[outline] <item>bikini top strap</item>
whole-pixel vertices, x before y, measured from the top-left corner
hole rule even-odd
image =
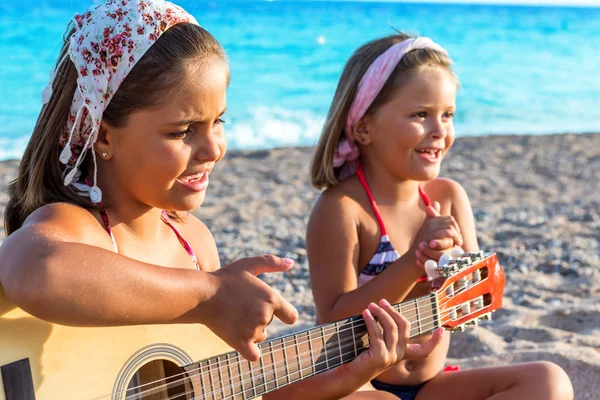
[[[357,175],[361,184],[365,190],[368,196],[380,228],[382,236],[387,234],[383,220],[377,205],[370,189],[366,181],[362,165],[357,169]],[[420,195],[426,206],[431,206],[432,204],[429,198],[419,185],[418,190]]]
[[[99,213],[104,224],[105,229],[109,235],[111,239],[113,245],[113,249],[115,253],[118,253],[118,247],[109,221],[108,216],[106,212],[103,208],[99,208]]]
[[[421,187],[420,185],[418,189],[419,191],[419,193],[424,202],[426,206],[431,206],[432,204],[429,198],[426,193],[425,193]]]
[[[194,252],[192,248],[186,240],[172,223],[166,211],[162,209],[161,217],[164,222],[172,229],[176,236],[191,258],[195,265],[198,270],[200,269],[197,259]]]
[[[387,234],[383,220],[377,205],[370,189],[366,181],[362,165],[360,165],[357,170],[357,175],[361,184],[365,190],[369,198],[372,208],[374,212],[379,225],[381,232],[382,236],[388,235]]]

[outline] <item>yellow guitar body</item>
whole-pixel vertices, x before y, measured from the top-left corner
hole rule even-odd
[[[9,302],[0,287],[0,364],[3,384],[0,384],[0,400],[59,399],[124,399],[126,387],[154,381],[182,371],[175,366],[183,366],[202,359],[231,351],[230,347],[203,325],[164,325],[99,328],[76,328],[49,323],[33,317]],[[142,398],[162,399],[171,394],[165,392]],[[27,377],[27,363],[31,371]],[[110,395],[119,391],[120,395]],[[35,394],[30,392],[31,385]]]

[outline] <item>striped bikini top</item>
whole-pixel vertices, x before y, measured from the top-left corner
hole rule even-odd
[[[161,220],[167,224],[171,228],[186,251],[189,255],[193,262],[196,269],[200,270],[199,264],[191,246],[189,244],[172,223],[166,211],[162,210],[161,215]],[[114,251],[118,254],[118,248],[106,211],[101,207],[99,211],[101,217],[104,224],[105,229],[109,235],[111,239],[113,246]]]
[[[376,217],[381,233],[381,237],[379,245],[375,253],[366,267],[360,272],[358,279],[358,286],[361,286],[386,269],[391,264],[400,258],[400,254],[396,250],[391,243],[388,235],[380,212],[374,198],[365,178],[362,166],[357,169],[357,175],[370,200],[371,205]],[[431,205],[431,201],[419,186],[419,193],[427,207]],[[426,276],[419,279],[417,282],[426,281]]]

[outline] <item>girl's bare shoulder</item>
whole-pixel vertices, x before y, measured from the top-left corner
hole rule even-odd
[[[460,183],[454,180],[447,178],[437,178],[423,184],[422,187],[424,191],[432,201],[437,201],[441,204],[442,214],[454,214],[454,209],[459,208],[470,207],[470,202],[466,191]]]
[[[32,237],[39,241],[51,243],[52,242],[73,242],[90,245],[107,249],[112,251],[113,246],[110,237],[101,224],[99,219],[92,214],[93,210],[88,210],[80,206],[68,203],[52,203],[43,206],[37,209],[28,216],[22,227],[17,230],[7,238],[7,241],[19,243],[19,236]]]
[[[364,191],[356,177],[351,177],[337,185],[329,188],[323,191],[318,198],[313,209],[313,215],[317,214],[324,215],[336,215],[340,214],[349,215],[356,215],[363,207],[362,202],[365,196]]]

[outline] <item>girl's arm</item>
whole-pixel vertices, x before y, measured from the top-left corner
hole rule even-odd
[[[370,348],[361,354],[353,361],[330,370],[280,389],[262,396],[263,400],[299,400],[310,399],[314,400],[339,399],[355,392],[386,369],[405,358],[423,358],[429,355],[441,341],[443,329],[438,329],[434,334],[431,339],[421,345],[417,344],[407,345],[410,329],[410,323],[390,306],[389,302],[382,300],[378,305],[371,303],[367,310],[363,311],[362,315],[366,323],[370,338]],[[377,325],[378,321],[382,329]]]
[[[27,224],[8,237],[0,247],[0,284],[9,300],[36,317],[57,323],[76,326],[106,326],[171,323],[203,323],[249,360],[257,360],[259,351],[254,343],[264,340],[264,328],[274,315],[287,323],[294,323],[297,314],[295,309],[276,292],[255,276],[261,273],[288,270],[293,265],[273,256],[268,256],[245,259],[213,272],[161,267],[137,261],[92,244],[96,236],[99,244],[106,240],[106,234],[91,215],[85,210],[70,205],[61,205],[47,208],[30,217]],[[55,223],[58,221],[72,221],[69,223]]]
[[[326,191],[320,197],[312,211],[308,224],[306,240],[311,282],[320,322],[335,321],[361,312],[365,304],[384,298],[393,303],[397,303],[406,297],[418,279],[423,273],[423,269],[417,266],[415,253],[409,251],[389,268],[361,287],[357,289],[357,268],[359,257],[358,220],[359,205],[352,200],[333,191]]]

